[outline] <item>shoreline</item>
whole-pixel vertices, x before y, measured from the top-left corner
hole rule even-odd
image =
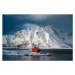
[[[26,48],[16,47],[2,47],[2,49],[6,48],[7,50],[7,48],[12,49],[10,48],[16,49],[14,48],[18,49],[17,48],[21,49],[25,49],[30,50],[33,48],[28,49],[30,48]],[[39,48],[42,49],[74,49],[72,48]]]

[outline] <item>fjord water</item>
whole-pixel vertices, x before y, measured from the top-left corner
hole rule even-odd
[[[4,55],[2,59],[3,59],[3,61],[72,61],[73,60],[73,49],[41,49],[41,51],[42,53],[52,53],[53,55],[49,56],[46,55],[44,56],[5,55],[5,56]],[[19,49],[19,48],[15,49],[12,48],[10,49],[8,48],[7,50],[25,50],[25,49]],[[27,50],[27,49],[26,49]]]

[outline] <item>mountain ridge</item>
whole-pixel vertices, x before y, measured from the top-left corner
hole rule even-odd
[[[34,48],[32,47],[36,46],[40,48],[72,48],[73,44],[72,43],[72,34],[70,35],[67,34],[69,33],[65,33],[59,30],[57,30],[51,26],[49,26],[49,25],[45,27],[40,27],[35,25],[29,28],[25,29],[24,29],[15,33],[15,34],[11,36],[12,35],[7,35],[3,36],[3,47],[15,47],[30,48]]]

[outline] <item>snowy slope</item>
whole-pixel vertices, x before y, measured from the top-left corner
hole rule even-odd
[[[42,55],[46,55],[50,56],[54,54],[50,53],[41,53],[40,51],[40,53],[29,51],[31,50],[22,50],[24,51],[20,50],[21,51],[17,50],[12,50],[14,51],[10,50],[11,51],[7,50],[3,50],[3,55],[20,55],[29,56],[29,55],[33,56],[37,55],[38,56]]]
[[[20,47],[27,48],[31,48],[35,46],[42,48],[72,48],[72,44],[73,46],[72,41],[72,35],[70,34],[64,33],[59,30],[54,29],[53,27],[49,25],[45,27],[41,27],[34,25],[36,26],[33,26],[27,29],[22,30],[17,32],[13,35],[11,36],[9,35],[3,36],[3,46],[6,47]]]

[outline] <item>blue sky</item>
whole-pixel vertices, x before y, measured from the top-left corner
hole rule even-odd
[[[26,29],[25,24],[29,23],[31,26],[32,24],[39,25],[41,28],[41,26],[44,27],[48,25],[50,25],[57,29],[59,29],[65,32],[72,32],[73,30],[72,26],[73,27],[72,23],[73,25],[72,21],[73,23],[73,15],[71,14],[64,14],[66,15],[60,14],[61,15],[57,14],[53,15],[54,14],[49,14],[45,15],[47,14],[40,15],[42,14],[38,15],[40,14],[34,14],[36,15],[32,14],[31,15],[25,14],[20,14],[18,15],[14,14],[16,15],[11,14],[7,15],[9,14],[4,14],[2,15],[3,19],[3,35],[11,35],[20,30],[25,29]]]

